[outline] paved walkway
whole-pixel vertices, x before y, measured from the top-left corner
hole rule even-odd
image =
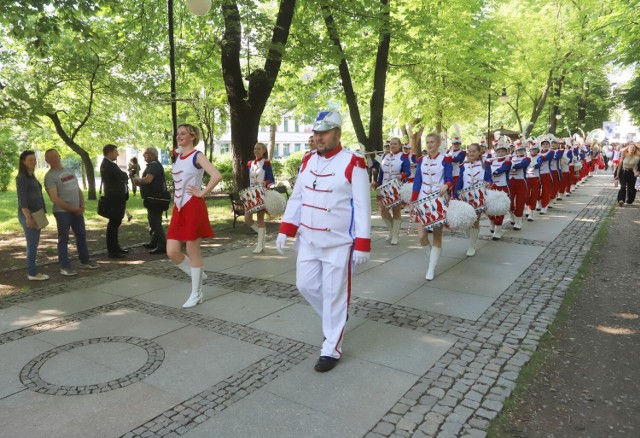
[[[354,294],[344,346],[345,354],[336,369],[323,375],[312,370],[322,339],[320,320],[295,290],[294,252],[281,256],[274,250],[272,235],[266,253],[253,256],[250,242],[239,242],[209,251],[206,256],[205,302],[191,310],[180,309],[190,290],[187,277],[165,260],[48,286],[0,300],[0,431],[1,437],[116,437],[120,436],[277,437],[482,436],[514,387],[520,368],[526,364],[556,313],[568,284],[575,274],[615,196],[609,175],[595,177],[555,208],[520,231],[508,230],[500,242],[492,242],[484,220],[476,256],[466,259],[467,240],[461,233],[447,233],[435,281],[425,282],[426,258],[414,232],[394,247],[385,242],[381,219],[374,218],[372,260],[357,270],[353,283]]]

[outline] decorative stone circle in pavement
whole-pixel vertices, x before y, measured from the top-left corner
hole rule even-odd
[[[477,321],[463,319],[357,297],[352,301],[351,312],[357,317],[440,336],[453,335],[459,339],[390,409],[364,436],[368,438],[422,436],[485,436],[490,420],[496,416],[513,389],[520,370],[529,360],[560,306],[565,292],[589,248],[602,220],[614,203],[615,191],[602,184],[589,184],[602,189],[551,243],[513,237],[510,242],[547,247],[531,265],[494,303]],[[130,299],[123,300],[50,321],[19,329],[0,335],[0,345],[119,308],[126,308],[187,323],[191,325],[271,349],[274,353],[150,419],[129,431],[122,437],[161,436],[180,436],[212,417],[314,354],[316,347],[248,327],[187,311]],[[253,279],[221,273],[210,273],[208,282],[224,288],[294,302],[302,301],[294,286],[270,280]],[[171,278],[184,278],[178,269],[166,270],[167,262],[153,262],[145,265],[96,276],[95,283],[142,274]],[[253,244],[253,239],[206,251],[207,256],[221,253]],[[37,290],[37,298],[54,295],[65,291],[54,285]],[[32,299],[23,295],[0,300],[0,308]]]
[[[164,361],[165,355],[163,348],[153,341],[135,337],[104,337],[83,340],[70,343],[54,348],[37,356],[24,366],[20,373],[20,380],[25,387],[35,392],[52,395],[63,395],[70,396],[102,393],[128,386],[141,380],[155,372]],[[101,343],[127,343],[143,349],[147,352],[147,360],[139,369],[119,379],[90,385],[57,385],[44,381],[40,375],[40,370],[46,362],[61,353],[70,351],[77,348]]]

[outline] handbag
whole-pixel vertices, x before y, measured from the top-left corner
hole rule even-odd
[[[163,174],[163,181],[164,189],[162,192],[154,194],[150,196],[146,196],[143,201],[143,206],[148,209],[159,210],[165,212],[168,210],[171,203],[171,195],[167,188],[166,181]]]
[[[35,228],[39,230],[41,230],[46,227],[49,223],[45,212],[44,209],[40,209],[36,211],[31,213],[31,216],[35,224]]]
[[[109,207],[108,202],[105,196],[102,196],[102,180],[101,183],[99,191],[99,195],[97,211],[98,215],[108,219],[110,219],[110,211]]]
[[[150,209],[154,209],[164,211],[168,211],[171,201],[171,194],[166,190],[160,193],[153,196],[148,196],[143,200],[143,204],[145,208]]]

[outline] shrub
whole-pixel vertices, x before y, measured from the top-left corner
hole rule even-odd
[[[17,143],[11,134],[5,130],[0,131],[0,150],[2,150],[2,154],[0,154],[0,192],[6,192],[13,178],[15,178],[15,172],[17,171],[19,159],[19,154],[18,152],[19,148]]]
[[[230,191],[236,191],[235,177],[233,170],[233,157],[229,154],[224,154],[226,155],[214,156],[213,163],[218,170],[222,176],[222,181],[219,186],[221,190]],[[208,182],[209,178],[207,174],[205,174],[206,181],[204,181],[205,185]]]
[[[281,177],[288,179],[297,175],[301,164],[302,158],[305,152],[301,151],[299,152],[295,152],[290,155],[285,159],[284,164],[284,170],[283,168],[284,175]]]

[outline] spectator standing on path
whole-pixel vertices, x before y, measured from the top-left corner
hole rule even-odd
[[[45,152],[45,161],[49,164],[50,169],[45,176],[45,188],[53,204],[53,213],[56,220],[58,236],[57,250],[60,267],[60,274],[68,276],[78,275],[76,271],[72,269],[69,259],[68,250],[69,230],[71,229],[75,235],[77,250],[80,261],[80,267],[84,269],[94,269],[100,267],[90,260],[86,237],[86,230],[84,216],[85,207],[83,194],[79,186],[78,180],[73,172],[64,168],[61,163],[60,154],[54,149],[50,149]]]
[[[40,235],[40,229],[37,229],[33,218],[32,213],[42,209],[46,209],[42,192],[42,187],[39,181],[35,177],[34,173],[37,162],[34,151],[28,150],[21,153],[19,161],[19,166],[18,173],[15,180],[16,184],[18,204],[18,219],[25,233],[26,243],[27,272],[29,280],[40,281],[49,279],[48,275],[42,274],[37,272],[36,258]]]
[[[150,254],[162,254],[166,253],[166,236],[162,224],[162,215],[165,210],[146,201],[147,197],[158,197],[166,191],[166,183],[164,169],[158,160],[158,151],[154,148],[150,147],[145,150],[143,155],[147,165],[143,173],[142,178],[137,178],[133,180],[134,187],[140,186],[141,197],[145,200],[144,205],[147,210],[148,223],[151,230],[151,242],[143,245],[147,248],[151,249]]]
[[[300,172],[284,214],[276,244],[278,251],[282,254],[288,237],[293,237],[300,231],[295,246],[298,252],[296,266],[296,286],[311,306],[322,319],[322,329],[325,337],[319,358],[314,367],[317,372],[325,372],[334,368],[342,353],[341,345],[347,320],[353,266],[365,263],[369,260],[371,207],[368,175],[364,158],[343,149],[341,145],[341,115],[335,111],[319,113],[313,128],[316,151],[305,156]]]
[[[131,183],[133,195],[136,196],[137,191],[137,187],[135,181],[135,180],[140,178],[140,171],[141,169],[137,157],[132,157],[129,162],[128,167],[128,172]]]
[[[615,177],[620,183],[620,188],[618,192],[617,198],[619,206],[622,207],[625,202],[629,205],[634,202],[636,194],[636,190],[635,186],[637,178],[637,169],[640,162],[640,151],[636,144],[632,143],[622,151],[620,162],[616,170]]]
[[[109,219],[106,232],[106,241],[108,254],[109,258],[124,258],[129,251],[128,249],[124,249],[120,246],[118,234],[121,223],[125,213],[126,203],[129,197],[128,188],[128,176],[115,162],[119,154],[117,147],[112,144],[108,144],[103,147],[103,153],[104,157],[100,169],[106,205],[109,212]]]
[[[210,193],[222,178],[220,173],[204,154],[194,148],[199,142],[199,131],[197,127],[187,124],[180,124],[177,129],[177,142],[181,150],[173,165],[172,172],[174,183],[174,206],[167,235],[167,255],[178,268],[191,277],[191,294],[182,307],[189,308],[201,303],[203,299],[202,290],[202,281],[207,278],[203,268],[203,263],[200,246],[203,237],[214,237],[209,220],[207,207],[203,197]],[[206,188],[202,189],[203,175],[205,171],[211,176]],[[182,242],[186,242],[186,256],[182,251]]]

